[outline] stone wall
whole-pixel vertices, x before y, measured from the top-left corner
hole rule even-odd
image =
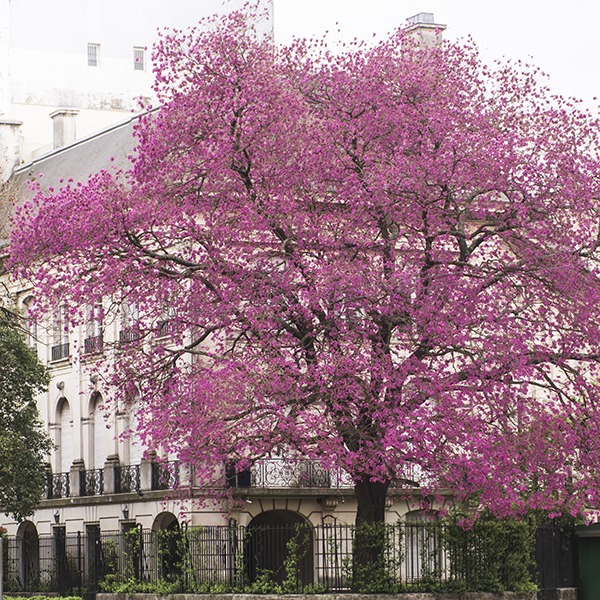
[[[96,600],[283,600],[323,600],[536,600],[537,594],[533,593],[520,594],[509,592],[502,594],[487,593],[483,592],[477,593],[473,592],[464,594],[442,593],[377,594],[371,594],[367,595],[359,594],[332,593],[315,595],[291,594],[283,596],[270,594],[266,595],[256,594],[205,594],[201,595],[185,594],[177,594],[162,596],[147,594],[97,594]],[[576,600],[576,596],[557,596],[565,600]]]
[[[578,597],[577,592],[577,588],[562,588],[557,590],[556,600],[577,600]]]

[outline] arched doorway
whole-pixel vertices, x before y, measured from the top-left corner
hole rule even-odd
[[[407,512],[404,518],[406,523],[404,531],[405,557],[405,577],[407,582],[414,582],[430,578],[434,574],[440,572],[442,563],[442,542],[440,538],[440,530],[436,525],[438,516],[434,513],[417,510]]]
[[[20,565],[20,575],[24,591],[36,591],[39,587],[39,538],[37,530],[34,524],[28,520],[21,523],[17,532],[17,539],[20,547],[19,551]]]
[[[167,580],[173,580],[181,575],[181,570],[183,551],[183,535],[178,521],[173,513],[165,511],[159,514],[155,519],[152,527],[152,531],[154,546],[156,550],[156,565],[159,576]]]
[[[298,513],[285,510],[270,510],[257,515],[250,523],[247,529],[247,538],[245,552],[246,575],[250,583],[262,577],[267,577],[277,583],[289,582],[294,587],[299,588],[313,583],[314,556],[312,527],[308,521]]]

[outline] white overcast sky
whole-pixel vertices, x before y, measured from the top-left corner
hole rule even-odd
[[[472,36],[482,51],[482,55],[487,62],[503,57],[525,60],[542,68],[550,77],[550,87],[558,93],[583,99],[586,106],[595,108],[599,104],[593,98],[600,95],[600,2],[596,0],[501,0],[275,0],[275,35],[278,42],[286,42],[297,36],[322,35],[326,30],[333,31],[342,30],[342,39],[372,39],[374,33],[380,36],[405,23],[407,18],[420,12],[433,12],[437,23],[448,25],[444,37],[453,40]]]

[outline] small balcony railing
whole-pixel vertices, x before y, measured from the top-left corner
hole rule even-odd
[[[128,466],[119,466],[116,470],[116,493],[140,492],[140,465],[130,465]]]
[[[175,329],[175,325],[172,319],[167,320],[162,320],[157,323],[155,331],[155,337],[165,337],[171,335]]]
[[[97,354],[102,352],[103,348],[103,335],[86,338],[84,341],[84,354]]]
[[[152,490],[164,490],[177,488],[179,485],[179,465],[178,461],[168,461],[164,462],[152,462]]]
[[[80,496],[93,496],[102,495],[104,492],[104,473],[103,469],[92,469],[90,470],[86,470],[82,472],[80,482]]]
[[[65,359],[69,357],[69,342],[61,344],[55,345],[51,347],[51,361],[57,361]]]
[[[68,471],[64,473],[48,473],[47,478],[46,497],[49,499],[66,498],[70,496],[70,475]]]
[[[135,326],[127,327],[120,330],[119,335],[119,345],[125,345],[137,341],[141,338],[141,333],[139,327]]]

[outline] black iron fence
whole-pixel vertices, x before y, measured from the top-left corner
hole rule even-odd
[[[389,592],[439,590],[465,591],[472,590],[494,591],[531,588],[534,582],[551,597],[551,584],[544,573],[559,561],[563,566],[562,582],[575,578],[573,561],[564,550],[574,541],[563,536],[560,544],[546,545],[542,565],[534,563],[535,536],[519,524],[504,528],[491,525],[465,530],[453,525],[434,523],[400,523],[377,529],[357,531],[355,527],[332,521],[315,526],[307,524],[256,526],[204,526],[155,531],[134,527],[126,531],[103,532],[96,526],[89,526],[85,533],[65,533],[64,527],[55,527],[53,536],[28,536],[6,539],[4,560],[5,590],[15,592],[95,593],[99,591],[160,591],[167,592],[250,591],[295,592],[303,590],[322,591],[376,591]],[[358,548],[368,552],[370,562],[367,567],[359,559]],[[538,534],[538,561],[540,540],[545,534]]]

